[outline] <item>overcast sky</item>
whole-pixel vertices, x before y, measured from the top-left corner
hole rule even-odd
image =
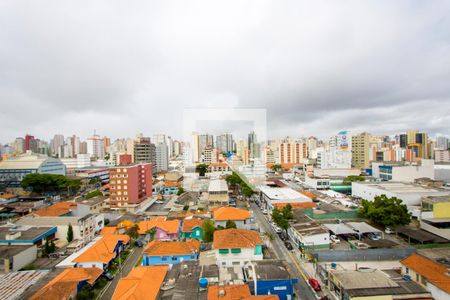
[[[1,0],[0,5],[0,142],[7,142],[29,133],[41,138],[50,138],[56,133],[79,135],[86,138],[96,129],[97,133],[115,138],[133,136],[138,132],[148,135],[161,132],[181,138],[183,108],[262,108],[267,110],[268,136],[329,136],[345,129],[354,132],[368,131],[375,134],[392,134],[412,128],[435,134],[450,134],[450,1],[379,1],[242,1],[65,1],[37,1]],[[228,122],[222,122],[224,132]]]

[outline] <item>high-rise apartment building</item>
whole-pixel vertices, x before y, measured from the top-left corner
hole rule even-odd
[[[352,159],[351,146],[351,137],[348,131],[340,131],[336,136],[332,136],[329,140],[329,145],[328,149],[321,149],[317,154],[317,163],[319,167],[323,169],[334,168],[351,168]]]
[[[370,167],[370,157],[369,153],[370,147],[370,134],[366,132],[362,133],[351,137],[352,145],[351,151],[352,157],[352,166],[356,168],[365,169]]]
[[[232,134],[226,133],[224,134],[218,135],[216,138],[216,147],[220,153],[221,152],[224,153],[228,153],[233,151],[233,139]]]
[[[62,145],[63,147],[65,143],[63,134],[55,134],[50,144],[51,149],[51,153],[53,156],[57,156],[60,151]]]
[[[164,134],[154,134],[152,138],[152,143],[156,145],[157,145],[162,143],[167,144],[167,142],[166,135]]]
[[[449,139],[447,137],[443,136],[438,136],[436,137],[435,148],[437,150],[447,150],[449,147]]]
[[[87,153],[91,155],[91,158],[98,159],[104,159],[105,155],[105,153],[104,140],[98,135],[94,134],[93,136],[87,139]]]
[[[426,159],[430,157],[430,153],[428,147],[428,138],[426,133],[420,133],[416,130],[409,130],[404,134],[400,134],[400,147],[407,149],[412,151],[412,159],[422,158]],[[408,161],[410,158],[408,155]]]
[[[286,139],[279,144],[279,149],[278,153],[279,155],[278,162],[282,164],[298,164],[303,163],[307,156],[307,147],[306,143],[300,141],[296,141],[291,139]]]
[[[111,208],[126,208],[140,203],[152,195],[152,164],[148,163],[141,163],[143,164],[125,165],[120,165],[110,169],[110,204]]]
[[[217,149],[210,146],[206,148],[203,150],[202,161],[206,164],[217,163],[218,159],[218,154]]]
[[[164,171],[168,171],[169,159],[168,150],[168,146],[164,143],[160,143],[155,146],[156,154],[156,163],[155,168],[156,166],[156,172]]]

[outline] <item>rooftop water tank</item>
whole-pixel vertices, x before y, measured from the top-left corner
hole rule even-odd
[[[208,279],[206,278],[200,278],[199,281],[200,288],[207,288],[208,284]]]

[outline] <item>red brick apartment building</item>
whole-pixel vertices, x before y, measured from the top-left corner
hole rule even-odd
[[[110,168],[110,208],[125,208],[131,205],[135,205],[140,203],[152,195],[152,163],[143,163],[139,164],[121,165]]]

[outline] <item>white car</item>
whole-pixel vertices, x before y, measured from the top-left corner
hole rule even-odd
[[[164,202],[160,200],[156,200],[155,203],[158,204],[163,204]]]
[[[381,239],[380,235],[376,234],[372,234],[374,233],[368,235],[368,237],[372,240],[376,241]]]
[[[396,232],[394,230],[389,227],[386,227],[385,229],[385,233],[388,234],[393,234]]]
[[[273,230],[278,234],[282,232],[282,229],[277,226],[273,226]]]
[[[340,243],[340,239],[335,235],[330,235],[330,240],[334,243]]]
[[[268,213],[267,209],[265,209],[261,212],[264,214],[268,214]]]

